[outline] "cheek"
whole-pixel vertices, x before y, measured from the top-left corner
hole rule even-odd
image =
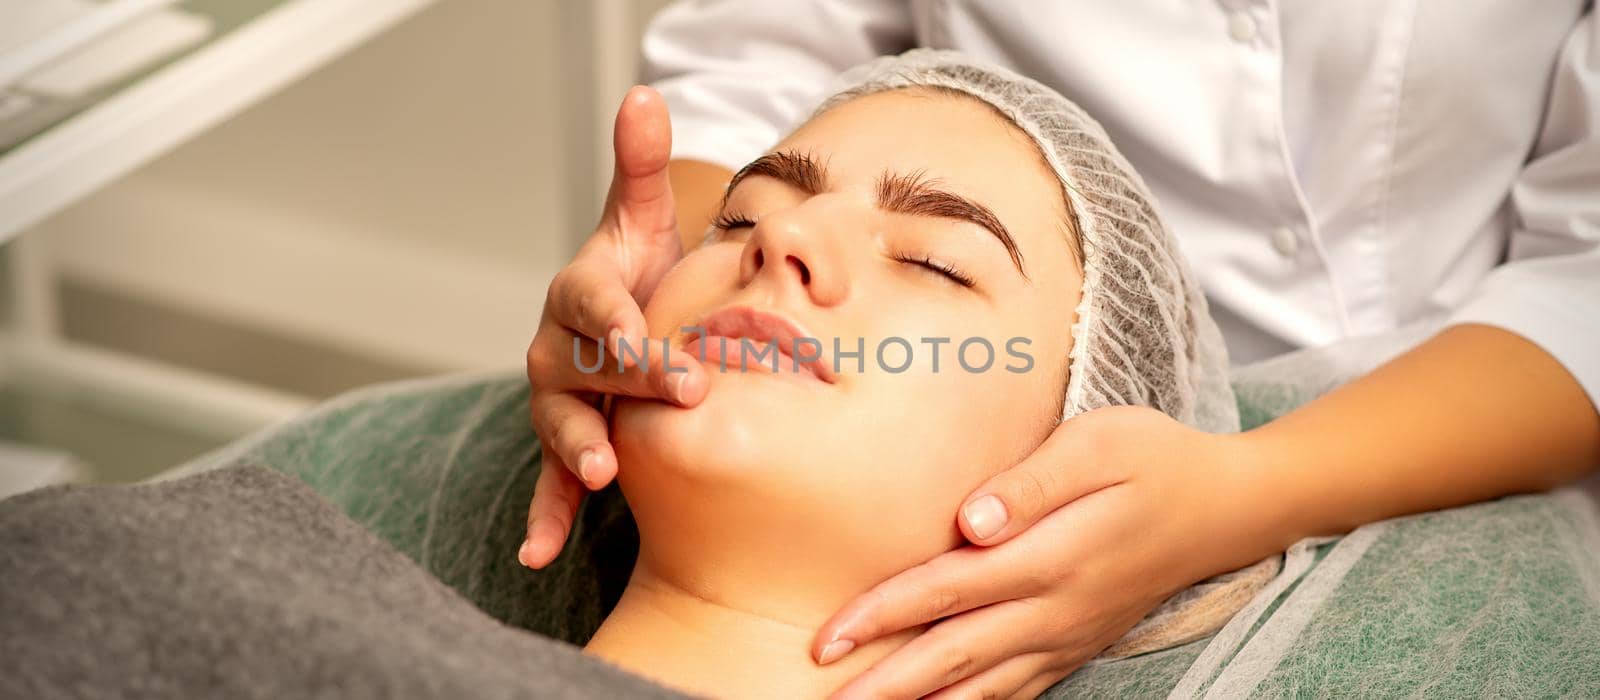
[[[957,364],[953,343],[941,355],[939,374],[889,376],[862,390],[863,413],[872,418],[860,422],[861,428],[874,434],[861,442],[898,470],[905,470],[896,477],[923,482],[936,489],[948,485],[958,499],[988,476],[1017,462],[1038,445],[1048,431],[1059,391],[1046,368],[1035,358],[1034,370],[1021,374],[1006,372],[1003,348],[989,371],[972,373]],[[973,348],[968,354],[976,365],[981,352]],[[939,475],[928,479],[930,469]]]
[[[978,480],[1027,456],[1051,431],[1066,382],[1064,370],[1070,335],[1070,320],[1060,318],[1061,310],[1036,294],[1018,291],[1010,303],[983,313],[961,309],[961,300],[910,300],[872,325],[909,340],[919,362],[902,375],[873,374],[863,378],[863,392],[869,392],[875,424],[883,434],[913,436],[892,448],[941,457],[934,462]],[[925,337],[950,338],[938,347],[938,369],[933,371],[934,347],[921,341]],[[891,353],[896,360],[902,356],[898,348]],[[1008,344],[1015,337],[1028,341]]]
[[[878,337],[867,339],[867,372],[856,379],[854,404],[860,415],[837,426],[871,456],[885,486],[912,492],[924,503],[955,508],[969,491],[991,475],[1022,460],[1048,433],[1064,382],[1057,358],[1066,356],[1058,337],[1035,337],[1028,332],[1039,324],[963,310],[959,299],[913,297],[868,324]],[[915,363],[902,374],[887,374],[877,369],[876,341],[885,336],[902,337],[910,343]],[[902,345],[885,352],[891,365],[901,363],[905,351]],[[1008,339],[1027,336],[1033,343],[1007,348]],[[936,347],[922,338],[949,338]],[[1006,370],[1029,365],[1032,361],[1026,373]]]
[[[660,282],[643,310],[651,336],[655,338],[679,334],[679,327],[690,323],[728,300],[736,290],[738,277],[738,246],[715,245],[698,250],[685,257]]]

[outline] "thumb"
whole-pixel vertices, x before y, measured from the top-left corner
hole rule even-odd
[[[671,154],[671,125],[667,106],[661,95],[652,88],[640,85],[632,87],[623,100],[616,117],[613,135],[615,166],[610,199],[623,236],[670,236],[673,241],[677,240],[676,210],[668,175],[668,165]]]
[[[990,546],[1006,541],[1027,529],[1044,516],[1086,495],[1122,482],[1103,461],[1095,459],[1077,443],[1085,437],[1068,428],[1074,421],[1068,421],[1058,426],[1036,451],[1015,466],[994,476],[970,494],[959,510],[959,527],[968,540],[975,544]]]

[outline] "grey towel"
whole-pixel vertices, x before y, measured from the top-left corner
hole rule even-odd
[[[539,697],[683,697],[580,652],[576,647],[497,622],[290,475],[245,465],[165,483],[127,486],[76,486],[45,489],[0,502],[0,697]]]

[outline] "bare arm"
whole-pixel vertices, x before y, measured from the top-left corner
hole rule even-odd
[[[1277,535],[1276,551],[1304,536],[1342,533],[1368,522],[1411,513],[1461,505],[1509,494],[1547,489],[1578,478],[1600,466],[1600,415],[1574,376],[1539,346],[1513,333],[1487,325],[1468,324],[1451,327],[1368,375],[1335,390],[1289,414],[1240,436],[1255,467],[1247,478],[1256,485],[1254,499],[1274,522],[1262,531]]]

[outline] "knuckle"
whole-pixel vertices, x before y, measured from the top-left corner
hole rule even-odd
[[[575,298],[574,302],[575,316],[574,321],[581,328],[588,329],[597,318],[599,296],[591,289],[574,289]]]
[[[556,523],[564,532],[570,528],[572,515],[575,511],[575,504],[572,498],[560,488],[552,484],[536,484],[535,493],[528,516],[527,525],[531,528],[539,519],[549,519]]]
[[[1047,565],[1040,565],[1027,568],[1021,575],[1027,590],[1032,593],[1037,593],[1048,590],[1054,586],[1056,582],[1054,567]]]
[[[549,385],[552,368],[546,354],[536,346],[529,349],[526,359],[526,368],[532,390],[536,392],[546,389]]]
[[[1034,549],[1009,562],[1016,577],[1022,585],[1020,591],[1029,595],[1038,595],[1056,588],[1071,575],[1073,564],[1058,551],[1052,552],[1043,552]],[[1025,597],[1016,599],[1020,601],[1030,599]]]
[[[556,420],[550,425],[548,440],[551,449],[565,461],[569,461],[569,452],[566,440],[569,429],[566,420]]]
[[[578,455],[586,440],[584,427],[577,416],[564,416],[553,423],[551,431],[551,442],[553,447],[571,467],[576,468]]]
[[[1062,586],[1077,578],[1081,572],[1074,562],[1064,560],[1051,562],[1044,570],[1048,578],[1048,583],[1053,586]]]
[[[534,360],[544,348],[544,347],[538,334],[534,334],[533,339],[528,342],[528,349],[523,355],[523,361],[528,367],[528,379],[533,379]]]
[[[1026,469],[1018,478],[1018,505],[1022,506],[1026,513],[1038,514],[1048,509],[1051,496],[1054,490],[1055,477],[1039,469]]]
[[[605,394],[624,395],[631,395],[637,392],[631,391],[630,383],[634,381],[631,373],[612,372],[610,367],[605,370],[592,375],[586,375],[586,383],[589,391]]]
[[[949,587],[941,587],[931,591],[927,599],[927,616],[930,621],[949,616],[960,610],[961,598],[959,591]]]
[[[555,380],[559,375],[561,363],[557,358],[558,353],[537,341],[529,350],[527,357],[527,369],[532,387],[537,391],[551,387],[555,384]]]
[[[558,491],[551,495],[550,502],[549,515],[554,518],[564,532],[570,530],[572,518],[578,507],[577,501],[566,493]]]
[[[1035,591],[1044,591],[1051,590],[1063,585],[1075,576],[1076,569],[1071,562],[1056,560],[1052,557],[1046,557],[1045,561],[1032,568],[1031,582]]]
[[[552,446],[548,437],[549,417],[542,412],[542,405],[539,399],[539,395],[535,393],[530,398],[528,405],[530,416],[530,422],[536,437],[540,454],[548,455],[552,450]]]
[[[969,677],[972,673],[976,662],[973,654],[964,647],[953,646],[940,652],[938,667],[942,669],[944,685],[948,685]]]
[[[573,283],[573,269],[569,266],[561,269],[553,276],[547,289],[546,306],[548,307],[562,299]]]

